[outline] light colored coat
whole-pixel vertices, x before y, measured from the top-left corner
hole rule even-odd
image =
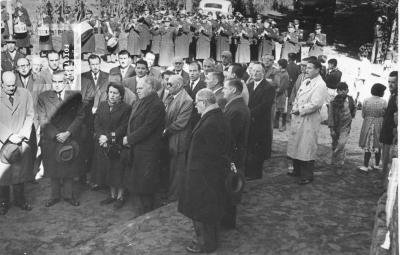
[[[289,133],[287,153],[288,156],[294,159],[305,161],[315,160],[317,155],[318,143],[318,131],[320,127],[321,117],[319,111],[324,103],[328,95],[326,85],[321,76],[319,75],[310,81],[310,79],[305,79],[301,85],[293,104],[293,107],[292,111],[298,111],[301,113],[297,116],[292,114],[291,128]],[[308,80],[311,82],[307,85]]]
[[[166,131],[169,136],[169,147],[170,153],[175,154],[179,152],[183,152],[187,150],[188,142],[190,138],[190,133],[191,127],[189,124],[193,108],[193,101],[189,94],[187,93],[185,89],[182,89],[176,96],[174,100],[166,107]]]
[[[16,134],[28,140],[28,143],[22,142],[22,159],[17,163],[11,165],[0,162],[0,185],[6,185],[22,183],[29,181],[33,179],[33,157],[35,149],[36,141],[30,141],[34,117],[33,99],[29,91],[23,88],[17,88],[17,89],[14,95],[14,102],[12,106],[7,95],[1,90],[0,99],[0,150],[12,134]],[[36,138],[33,134],[32,139]]]

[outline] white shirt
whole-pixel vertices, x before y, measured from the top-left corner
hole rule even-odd
[[[190,89],[193,91],[193,90],[197,85],[200,80],[200,76],[198,79],[193,81],[193,84]],[[190,86],[192,83],[192,81],[190,81]]]
[[[29,81],[29,78],[30,76],[25,77],[25,79],[23,76],[19,76],[21,77],[21,80],[23,84],[24,88],[28,88],[27,87]]]
[[[95,77],[95,75],[92,71],[91,74],[92,72],[92,77],[94,81],[95,85],[97,85],[97,82],[99,78],[100,72],[97,73]]]
[[[124,78],[127,71],[129,67],[124,68],[120,67],[122,78]]]
[[[12,59],[15,59],[16,53],[18,51],[14,50],[13,52],[9,52],[10,55]]]
[[[136,79],[138,85],[139,83],[144,81],[145,80],[147,76],[146,75],[142,77],[140,77],[136,76]]]
[[[262,81],[262,78],[261,80],[257,82],[258,81],[254,81],[254,92],[258,86]]]

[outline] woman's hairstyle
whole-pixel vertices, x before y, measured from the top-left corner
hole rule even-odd
[[[371,94],[374,96],[383,97],[384,93],[386,89],[386,85],[385,87],[384,85],[379,83],[376,83],[372,86],[371,90]]]
[[[125,92],[125,88],[123,87],[121,83],[114,82],[110,82],[107,88],[107,97],[109,92],[110,87],[112,87],[118,90],[120,94],[121,98],[121,102],[124,98]]]

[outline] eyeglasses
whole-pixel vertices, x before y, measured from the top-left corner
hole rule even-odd
[[[167,82],[166,86],[168,87],[172,87],[174,85],[172,83],[168,82]]]
[[[22,65],[16,67],[18,68],[28,68],[29,66],[29,64],[25,65]]]
[[[182,62],[175,62],[176,65],[180,65],[184,63]]]

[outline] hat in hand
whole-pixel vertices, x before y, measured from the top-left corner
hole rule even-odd
[[[12,164],[18,162],[21,158],[22,155],[21,146],[17,144],[12,143],[8,141],[1,147],[0,152],[0,161],[3,163],[8,164]]]
[[[79,154],[79,146],[77,142],[73,140],[71,140],[64,143],[61,143],[57,144],[56,151],[56,161],[60,163],[66,163],[71,161],[76,158]]]

